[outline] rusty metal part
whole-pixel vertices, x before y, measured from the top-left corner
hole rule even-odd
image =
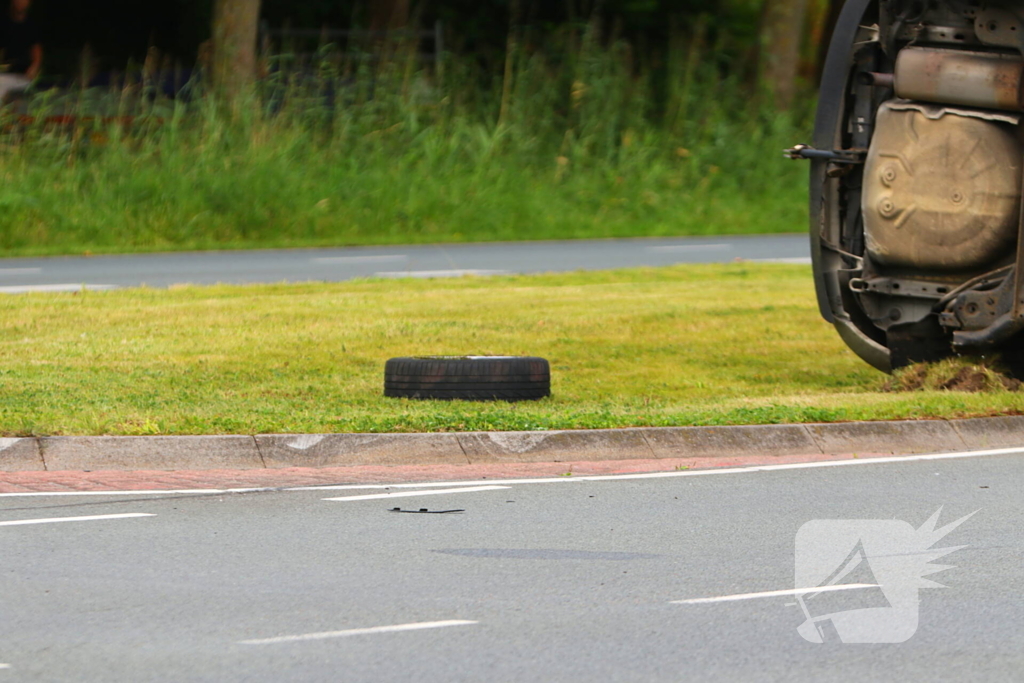
[[[1023,114],[999,111],[969,108],[899,99],[894,99],[886,102],[887,107],[895,111],[918,111],[931,119],[936,120],[948,115],[954,115],[994,122],[1005,123],[1015,126],[1021,123],[1024,118]]]
[[[946,307],[944,320],[948,326],[967,331],[979,331],[991,326],[996,320],[1010,312],[1013,302],[1012,294],[1014,282],[1014,277],[1006,277],[1002,283],[989,289],[973,289],[961,293]]]
[[[1024,39],[1024,24],[1016,13],[1008,9],[993,7],[987,7],[977,12],[975,17],[974,28],[976,36],[982,43],[995,46],[1015,48],[1020,48]]]
[[[1012,55],[917,47],[909,47],[899,51],[895,68],[895,92],[899,97],[914,100],[1013,111],[1024,111],[1024,60],[1018,55]]]
[[[1020,205],[1020,210],[1018,222],[1017,246],[1014,273],[1013,301],[1011,308],[1011,314],[1014,319],[1020,320],[1022,316],[1022,306],[1024,306],[1024,200]],[[1024,178],[1022,178],[1021,194],[1024,199]]]
[[[915,39],[932,43],[966,44],[969,38],[975,38],[970,29],[965,25],[960,26],[952,25],[918,25],[916,32]]]
[[[860,293],[878,293],[896,296],[939,300],[949,293],[952,288],[948,283],[940,283],[902,278],[886,277],[876,277],[868,279],[855,278],[850,280],[849,286],[851,290]]]
[[[1022,202],[1018,224],[1016,256],[1014,265],[1010,268],[999,286],[986,289],[987,283],[965,291],[957,296],[940,316],[940,322],[947,327],[959,327],[953,334],[953,347],[957,349],[987,349],[997,347],[1024,330],[1024,244],[1024,204]],[[1024,179],[1022,179],[1022,194],[1024,194]]]
[[[1008,255],[1017,236],[1020,213],[1022,149],[1010,126],[952,114],[935,119],[915,110],[900,111],[883,104],[878,113],[876,131],[864,168],[862,206],[867,250],[873,261],[884,266],[909,267],[918,270],[958,271],[982,267]]]
[[[1003,282],[1005,276],[1013,271],[1014,265],[1007,265],[971,279],[959,285],[953,289],[935,304],[935,311],[939,312],[959,295],[966,291],[975,289],[988,291],[994,289]]]
[[[1024,329],[1024,318],[1015,318],[1008,313],[997,318],[989,326],[979,330],[963,331],[954,332],[952,345],[955,350],[988,350],[997,348],[1002,344],[1020,332]]]
[[[932,315],[933,300],[917,297],[869,293],[861,293],[858,297],[862,310],[871,320],[875,326],[882,330],[890,330],[893,326],[919,323]]]
[[[895,83],[895,75],[890,73],[868,72],[862,72],[857,76],[862,84],[878,87],[893,88]]]

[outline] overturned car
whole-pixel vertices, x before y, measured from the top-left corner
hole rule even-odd
[[[1024,2],[987,3],[970,0],[848,0],[839,19],[826,61],[812,146],[801,145],[787,151],[791,157],[811,160],[811,239],[815,282],[821,314],[836,327],[845,343],[864,360],[884,372],[920,361],[934,361],[957,353],[976,354],[999,352],[1014,375],[1024,375],[1024,225],[1022,203],[1024,143]]]

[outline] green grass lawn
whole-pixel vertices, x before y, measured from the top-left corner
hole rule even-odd
[[[420,281],[359,281],[341,284],[199,287],[5,296],[0,301],[0,433],[7,435],[97,434],[207,434],[305,432],[507,430],[764,423],[967,416],[1015,413],[1024,409],[1024,394],[1006,391],[970,394],[939,391],[883,392],[884,377],[858,360],[818,316],[808,267],[739,263],[591,273]],[[554,397],[535,403],[510,404],[395,400],[382,398],[383,362],[394,355],[469,354],[538,354],[552,361]]]

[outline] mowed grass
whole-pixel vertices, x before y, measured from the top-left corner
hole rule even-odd
[[[249,434],[253,433],[502,430],[734,424],[967,416],[1016,413],[1024,407],[1021,393],[882,392],[885,377],[858,360],[817,313],[808,267],[738,263],[592,273],[421,281],[361,281],[339,284],[194,287],[0,297],[0,432],[7,436],[66,434]],[[539,402],[515,404],[395,400],[382,398],[383,362],[394,355],[469,354],[538,354],[552,361],[554,397]]]

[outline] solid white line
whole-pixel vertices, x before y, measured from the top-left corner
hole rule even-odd
[[[507,271],[501,270],[457,269],[450,270],[433,270],[411,271],[384,271],[375,273],[376,277],[396,279],[403,278],[417,278],[421,279],[442,278],[454,278],[466,276],[490,276],[507,274]]]
[[[1002,455],[1024,454],[1023,447],[949,453],[884,457],[745,467],[613,475],[593,475],[530,479],[489,480],[488,484],[499,485],[611,481],[726,475],[796,469],[811,469],[850,466],[986,457]],[[411,488],[445,486],[475,486],[481,482],[477,480],[463,482],[455,481],[424,483],[409,483],[378,485],[346,485],[315,487],[297,487],[289,490],[353,490],[371,488]]]
[[[479,492],[508,489],[508,486],[493,486],[487,486],[467,487],[454,489],[406,491],[389,493],[340,497],[328,498],[322,499],[328,501],[355,501],[374,500],[420,496],[459,493]]]
[[[0,522],[0,526],[10,526],[53,523],[107,520],[156,516],[154,514],[146,513],[124,513],[120,514],[101,515],[70,517],[46,518],[4,521]]]
[[[611,475],[595,475],[495,480],[486,480],[489,485],[504,487],[513,485],[630,480],[727,475],[797,469],[810,469],[853,466],[979,458],[1006,455],[1024,454],[1024,446],[1020,447],[946,453],[881,457],[731,468]],[[0,493],[0,497],[136,495],[218,494],[272,491],[328,491],[410,489],[429,489],[439,487],[479,487],[482,480],[381,484],[363,484],[316,486],[220,489],[94,491],[29,492]]]
[[[388,626],[313,633],[298,635],[239,641],[239,644],[250,645],[259,645],[320,640],[365,635],[401,632],[458,626],[473,625],[479,623],[475,621],[463,620],[447,620],[443,621],[412,623]]]
[[[38,285],[30,285],[0,286],[0,293],[9,294],[18,294],[36,292],[76,292],[84,290],[91,291],[96,291],[116,289],[117,285],[93,284],[42,284]]]
[[[258,488],[214,489],[190,489],[130,490],[76,491],[42,492],[22,492],[0,493],[0,497],[74,496],[111,496],[134,495],[175,495],[186,494],[190,495],[201,494],[213,495],[218,494],[245,493],[281,490],[280,487],[260,487]]]
[[[716,597],[679,600],[670,602],[670,604],[705,604],[771,597],[811,594],[838,591],[879,587],[879,584],[840,584],[836,585],[815,587],[750,593]]]
[[[680,252],[693,251],[726,250],[731,250],[733,245],[727,244],[698,244],[696,245],[670,245],[646,247],[647,251],[660,252]]]
[[[313,263],[322,264],[343,264],[380,263],[404,261],[410,258],[406,255],[364,255],[360,256],[319,257],[311,259]]]
[[[804,265],[810,265],[812,261],[811,257],[785,257],[781,258],[753,259],[749,259],[751,262],[762,263],[789,264]]]

